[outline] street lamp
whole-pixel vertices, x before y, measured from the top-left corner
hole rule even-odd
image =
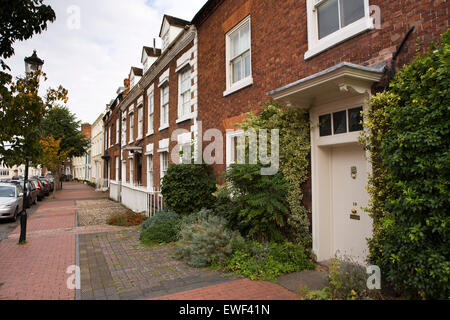
[[[26,153],[25,160],[25,174],[24,178],[23,201],[23,209],[20,218],[20,223],[21,229],[20,234],[19,243],[24,243],[26,240],[26,231],[27,219],[26,204],[27,188],[29,165],[29,157]],[[27,76],[35,72],[41,72],[44,61],[37,56],[36,50],[34,50],[32,56],[28,57],[25,57],[24,62],[25,60],[25,69]]]
[[[25,63],[25,69],[27,74],[35,72],[39,72],[42,71],[42,67],[45,61],[39,58],[38,58],[36,50],[34,50],[32,56],[28,57],[27,57],[24,59]]]

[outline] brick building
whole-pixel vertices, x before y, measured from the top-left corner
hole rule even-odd
[[[142,68],[132,67],[129,74],[130,84],[129,93],[120,100],[115,100],[113,105],[116,110],[115,116],[105,120],[106,135],[112,137],[111,145],[107,145],[107,165],[111,174],[110,191],[112,198],[117,199],[119,194],[123,204],[136,211],[142,211],[146,209],[148,192],[159,188],[169,164],[177,160],[169,154],[179,142],[189,144],[194,134],[197,115],[197,37],[195,27],[188,21],[164,15],[160,33],[163,44],[162,50],[154,47],[142,47]]]
[[[117,89],[115,98],[108,104],[107,103],[105,114],[103,118],[104,128],[104,141],[103,146],[104,150],[102,158],[104,160],[103,171],[103,176],[107,182],[102,186],[105,188],[111,188],[111,182],[114,182],[114,186],[110,190],[110,197],[117,201],[120,201],[120,187],[119,189],[121,178],[120,165],[117,164],[121,162],[121,152],[120,154],[121,146],[121,139],[120,139],[122,127],[120,122],[121,116],[119,105],[127,95],[130,89],[130,81],[128,76],[124,81],[122,86]]]
[[[148,193],[159,186],[169,163],[177,161],[175,145],[194,143],[194,147],[200,152],[208,143],[198,138],[208,129],[218,129],[223,135],[224,163],[213,165],[217,178],[234,160],[236,138],[244,133],[233,125],[241,122],[246,112],[259,110],[264,102],[276,101],[285,106],[309,110],[311,124],[311,179],[304,187],[305,205],[312,210],[313,249],[319,261],[331,258],[338,252],[362,258],[366,255],[366,238],[371,236],[371,220],[362,209],[369,199],[365,189],[370,168],[365,152],[357,143],[361,130],[361,111],[367,110],[367,97],[385,87],[391,74],[415,56],[417,38],[426,43],[439,40],[439,36],[448,28],[448,5],[446,0],[405,1],[355,0],[294,0],[272,1],[236,0],[209,0],[190,22],[164,15],[160,33],[163,45],[162,50],[145,46],[142,51],[142,68],[132,66],[129,76],[129,92],[121,94],[109,105],[105,120],[105,177],[110,177],[110,195],[135,211],[145,211]]]
[[[305,205],[312,209],[313,248],[320,261],[331,258],[338,252],[362,258],[367,254],[365,238],[371,235],[371,220],[362,209],[369,200],[365,188],[370,167],[363,150],[356,142],[362,128],[359,124],[360,111],[367,109],[366,101],[369,96],[384,87],[390,74],[415,56],[417,38],[426,43],[439,40],[440,35],[448,28],[448,3],[444,0],[411,1],[353,0],[260,1],[248,0],[209,0],[192,20],[198,31],[198,70],[199,106],[198,119],[202,121],[203,129],[218,128],[227,137],[223,149],[227,163],[214,165],[217,176],[233,161],[235,140],[242,132],[233,125],[242,121],[243,114],[252,110],[258,111],[262,103],[273,100],[290,107],[309,109],[311,125],[311,180],[305,187]],[[397,60],[393,65],[394,54]]]

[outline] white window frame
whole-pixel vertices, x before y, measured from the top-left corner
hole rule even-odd
[[[129,120],[130,124],[129,129],[130,127],[129,134],[129,144],[133,143],[134,139],[134,111],[132,108],[129,114]]]
[[[186,66],[179,71],[178,78],[178,116],[177,123],[186,120],[191,119],[193,115],[192,106],[192,76],[191,69],[189,65]],[[185,90],[183,90],[183,81],[186,81],[188,83]],[[186,104],[188,105],[189,111],[185,113]],[[187,101],[183,104],[185,95],[188,97]],[[182,78],[185,77],[185,79]]]
[[[125,184],[126,183],[126,179],[127,167],[127,161],[125,160],[123,160],[122,163],[121,178],[120,176],[121,182],[122,180]]]
[[[119,164],[120,166],[119,158],[117,155],[115,158],[115,181],[119,182]]]
[[[138,133],[137,140],[139,140],[143,138],[143,105],[142,103],[137,107],[138,121]]]
[[[324,51],[361,33],[374,28],[373,21],[370,15],[369,4],[369,0],[364,0],[365,12],[365,16],[362,18],[328,35],[321,39],[319,39],[317,7],[329,0],[307,0],[307,19],[308,41],[308,51],[305,53],[304,58],[306,60]]]
[[[164,84],[160,89],[160,126],[159,131],[169,128],[169,124],[170,118],[169,120],[170,100],[170,94],[169,83]],[[167,89],[167,101],[164,100],[164,96]],[[167,122],[163,123],[164,117],[165,114],[167,117]]]
[[[249,15],[238,24],[231,30],[227,33],[225,37],[226,53],[226,90],[222,95],[226,96],[244,88],[253,84],[252,69],[252,54],[251,41],[252,37],[251,32],[251,19]],[[240,80],[234,84],[232,81],[232,62],[231,43],[230,39],[231,35],[238,31],[247,24],[249,25],[249,32],[250,46],[249,50],[250,58],[250,76]]]
[[[121,140],[123,141],[121,141],[123,146],[126,145],[126,139],[127,123],[127,118],[125,114],[122,118],[122,135]]]
[[[239,129],[240,130],[227,130],[226,133],[226,165],[227,169],[231,164],[233,164],[237,163],[237,159],[235,159],[236,147],[237,143],[234,143],[241,137],[245,137],[245,134],[243,130]]]
[[[169,152],[167,151],[163,151],[161,152],[160,153],[160,177],[161,181],[167,173],[167,172],[169,165]]]
[[[120,138],[120,119],[118,119],[120,118],[116,119],[116,144],[119,144]]]
[[[147,136],[154,134],[154,89],[152,84],[152,87],[147,91],[148,107],[148,121]]]
[[[134,164],[133,166],[134,158],[132,157],[130,158],[129,159],[129,165],[130,175],[129,177],[130,185],[133,185],[134,183]]]
[[[147,157],[147,189],[153,189],[154,187],[154,181],[153,176],[154,172],[153,159],[153,154],[148,154]]]
[[[108,129],[108,150],[111,146],[111,126],[109,126]]]

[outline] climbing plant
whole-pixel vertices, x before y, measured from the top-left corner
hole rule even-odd
[[[408,297],[430,299],[450,299],[449,277],[450,273],[449,233],[450,228],[450,130],[450,32],[448,31],[442,36],[440,45],[431,44],[426,54],[418,54],[414,61],[403,68],[391,83],[388,91],[375,95],[370,101],[372,108],[365,117],[367,131],[362,141],[370,152],[373,171],[369,183],[369,191],[371,199],[368,209],[373,219],[374,225],[373,237],[369,242],[371,262],[381,267],[383,278],[397,290]]]
[[[302,185],[308,180],[308,173],[310,149],[310,128],[309,115],[307,111],[296,108],[285,108],[275,103],[267,103],[259,114],[247,113],[248,117],[243,122],[241,126],[244,130],[254,129],[257,133],[261,129],[267,129],[269,138],[268,141],[268,150],[270,153],[270,130],[275,129],[279,129],[279,169],[288,185],[286,196],[290,212],[287,222],[297,236],[297,241],[307,246],[311,244],[311,237],[309,229],[310,224],[308,216],[309,212],[305,207],[303,203],[303,198]]]

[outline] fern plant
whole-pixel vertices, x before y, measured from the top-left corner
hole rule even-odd
[[[234,200],[238,203],[237,209],[238,209],[237,215],[240,221],[240,224],[244,226],[246,234],[251,238],[263,241],[282,241],[286,238],[283,234],[289,215],[289,205],[286,198],[288,186],[281,173],[271,176],[265,176],[260,174],[261,170],[261,165],[232,165],[226,174],[226,178],[230,183]]]

